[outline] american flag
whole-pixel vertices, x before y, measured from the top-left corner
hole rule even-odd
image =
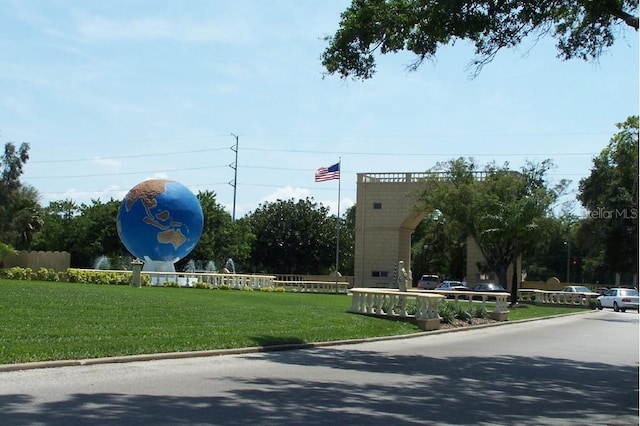
[[[340,162],[335,164],[328,167],[322,167],[318,169],[315,173],[315,182],[321,182],[331,180],[340,179]]]

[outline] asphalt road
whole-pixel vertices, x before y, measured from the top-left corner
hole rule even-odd
[[[636,312],[616,313],[606,310],[551,319],[400,339],[287,351],[112,364],[50,368],[0,373],[0,425],[43,424],[74,425],[130,424],[311,425],[423,425],[427,424],[522,425],[586,425],[609,424],[638,425],[639,316]]]

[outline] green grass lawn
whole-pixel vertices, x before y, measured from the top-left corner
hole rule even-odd
[[[139,354],[222,349],[297,343],[304,343],[416,333],[422,331],[408,321],[372,317],[348,313],[352,297],[343,295],[334,295],[147,287],[139,288],[120,286],[24,281],[0,280],[0,364],[55,360],[78,359]],[[512,310],[509,319],[513,320],[575,312],[576,308],[526,306],[526,308]]]

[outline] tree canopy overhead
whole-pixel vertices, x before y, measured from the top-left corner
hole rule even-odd
[[[515,47],[528,37],[541,38],[549,35],[557,40],[558,57],[564,60],[575,58],[586,60],[597,60],[604,50],[612,46],[622,27],[627,26],[638,30],[638,1],[629,0],[391,0],[353,0],[351,6],[342,13],[339,29],[334,35],[325,37],[329,45],[322,55],[322,63],[329,74],[339,74],[342,78],[369,79],[375,72],[374,53],[384,54],[406,50],[416,54],[416,61],[408,68],[415,70],[426,60],[434,58],[439,47],[463,40],[473,43],[477,57],[472,60],[471,65],[476,75],[501,49]]]

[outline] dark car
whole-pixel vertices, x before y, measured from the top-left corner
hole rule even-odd
[[[490,292],[494,293],[501,292],[505,293],[508,291],[501,285],[496,283],[488,282],[479,283],[472,287],[472,291],[479,292]],[[481,298],[478,296],[473,297],[476,299]]]
[[[490,282],[486,282],[484,283],[479,283],[475,285],[472,289],[473,291],[484,292],[507,292],[507,291],[502,285],[495,283]]]

